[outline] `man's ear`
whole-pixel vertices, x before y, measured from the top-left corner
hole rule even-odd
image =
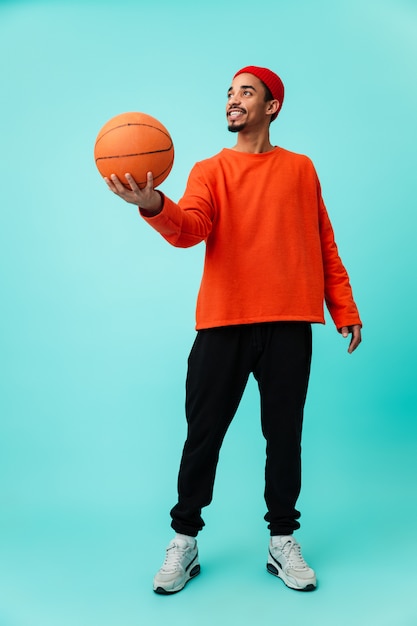
[[[273,115],[278,112],[280,107],[280,103],[279,101],[274,99],[268,102],[267,113],[267,114],[272,116]]]

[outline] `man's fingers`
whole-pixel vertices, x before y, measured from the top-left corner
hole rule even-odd
[[[124,174],[126,182],[124,184],[116,174],[111,174],[110,177],[103,177],[108,186],[108,188],[122,199],[129,203],[140,207],[144,210],[149,210],[153,216],[160,211],[162,206],[161,194],[155,191],[153,187],[154,183],[152,171],[147,173],[146,182],[146,186],[141,188],[131,174],[128,172]]]
[[[153,178],[153,174],[152,172],[148,172],[147,175],[147,186],[148,190],[153,190],[154,188]]]
[[[125,176],[126,182],[124,183],[119,179],[117,175],[113,174],[110,177],[111,186],[110,184],[109,186],[110,189],[121,198],[130,203],[137,204],[138,194],[140,194],[140,190],[131,174],[127,173]]]
[[[136,193],[139,192],[144,191],[144,188],[141,189],[136,182],[133,176],[129,173],[125,173],[125,178],[127,181],[129,185],[131,190]],[[146,189],[149,191],[153,191],[153,176],[152,172],[148,172],[147,175]]]
[[[113,174],[111,174],[110,179],[114,186],[119,192],[124,190],[126,188],[120,180],[117,175]]]
[[[361,337],[361,329],[359,325],[356,325],[351,328],[352,336],[352,338],[348,349],[348,353],[351,354],[358,347],[361,342],[362,338]]]
[[[140,191],[140,189],[132,175],[129,173],[125,173],[125,177],[129,185],[131,190],[136,193],[136,192]]]
[[[116,189],[113,183],[108,177],[104,177],[104,181],[105,181],[108,187],[111,191],[116,192]]]
[[[350,343],[348,349],[348,353],[350,354],[358,347],[361,342],[361,325],[353,325],[351,326],[345,326],[340,329],[341,334],[346,339],[350,333],[352,335]]]

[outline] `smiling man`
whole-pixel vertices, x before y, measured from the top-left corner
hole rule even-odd
[[[200,571],[196,537],[204,525],[201,510],[211,502],[218,459],[223,439],[238,407],[250,374],[255,377],[260,391],[262,432],[266,440],[265,488],[266,516],[270,535],[266,569],[294,590],[309,591],[316,588],[316,574],[303,558],[300,546],[292,534],[300,527],[296,505],[301,486],[301,439],[304,407],[310,371],[312,323],[324,323],[324,301],[341,336],[351,338],[347,352],[352,353],[361,341],[361,320],[353,298],[348,275],[340,259],[315,169],[309,158],[272,145],[270,141],[270,123],[275,120],[283,105],[284,87],[280,77],[267,68],[248,66],[237,72],[228,91],[226,109],[228,129],[237,135],[236,145],[196,164],[191,171],[183,198],[177,204],[153,187],[152,173],[148,174],[147,186],[141,191],[128,173],[129,190],[114,176],[107,180],[108,187],[127,202],[138,205],[142,217],[171,244],[178,247],[188,247],[204,241],[206,246],[204,270],[197,301],[196,322],[197,335],[189,357],[186,385],[186,415],[188,428],[178,476],[178,500],[171,511],[172,527],[177,533],[168,546],[164,563],[154,579],[154,591],[163,595],[178,592]],[[234,525],[244,524],[240,511],[235,510]]]
[[[250,102],[253,96],[260,96],[261,100],[266,103],[273,103],[274,97],[270,88],[258,78],[246,72],[247,67],[242,69],[234,77],[235,81],[239,77],[238,85],[231,86],[228,91],[228,104],[227,108],[228,130],[232,132],[239,132],[244,129],[246,124],[247,106],[251,106]],[[273,105],[274,111],[270,116],[270,123],[276,118],[283,103],[284,93],[284,87],[281,80],[277,75],[271,77],[267,68],[257,68],[259,76],[264,76],[270,83],[277,97]],[[241,84],[247,74],[248,78],[248,85]],[[235,94],[236,87],[238,95]],[[245,99],[247,104],[245,105]]]

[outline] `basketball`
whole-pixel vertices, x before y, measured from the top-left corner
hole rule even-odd
[[[151,116],[140,112],[130,112],[117,115],[108,121],[99,132],[95,143],[94,156],[97,168],[103,177],[108,177],[115,173],[125,186],[130,188],[125,178],[125,173],[130,173],[140,188],[145,188],[147,181],[147,172],[151,171],[154,176],[154,188],[164,181],[172,169],[174,157],[174,149],[172,140],[168,131],[158,120]]]

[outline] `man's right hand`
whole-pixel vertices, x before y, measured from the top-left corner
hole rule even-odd
[[[112,174],[109,178],[105,177],[104,179],[110,190],[121,198],[127,202],[135,205],[144,210],[148,216],[156,215],[162,210],[162,199],[160,194],[153,188],[153,177],[152,172],[147,172],[147,185],[141,190],[130,173],[126,173],[125,176],[130,188],[125,186],[116,175]]]

